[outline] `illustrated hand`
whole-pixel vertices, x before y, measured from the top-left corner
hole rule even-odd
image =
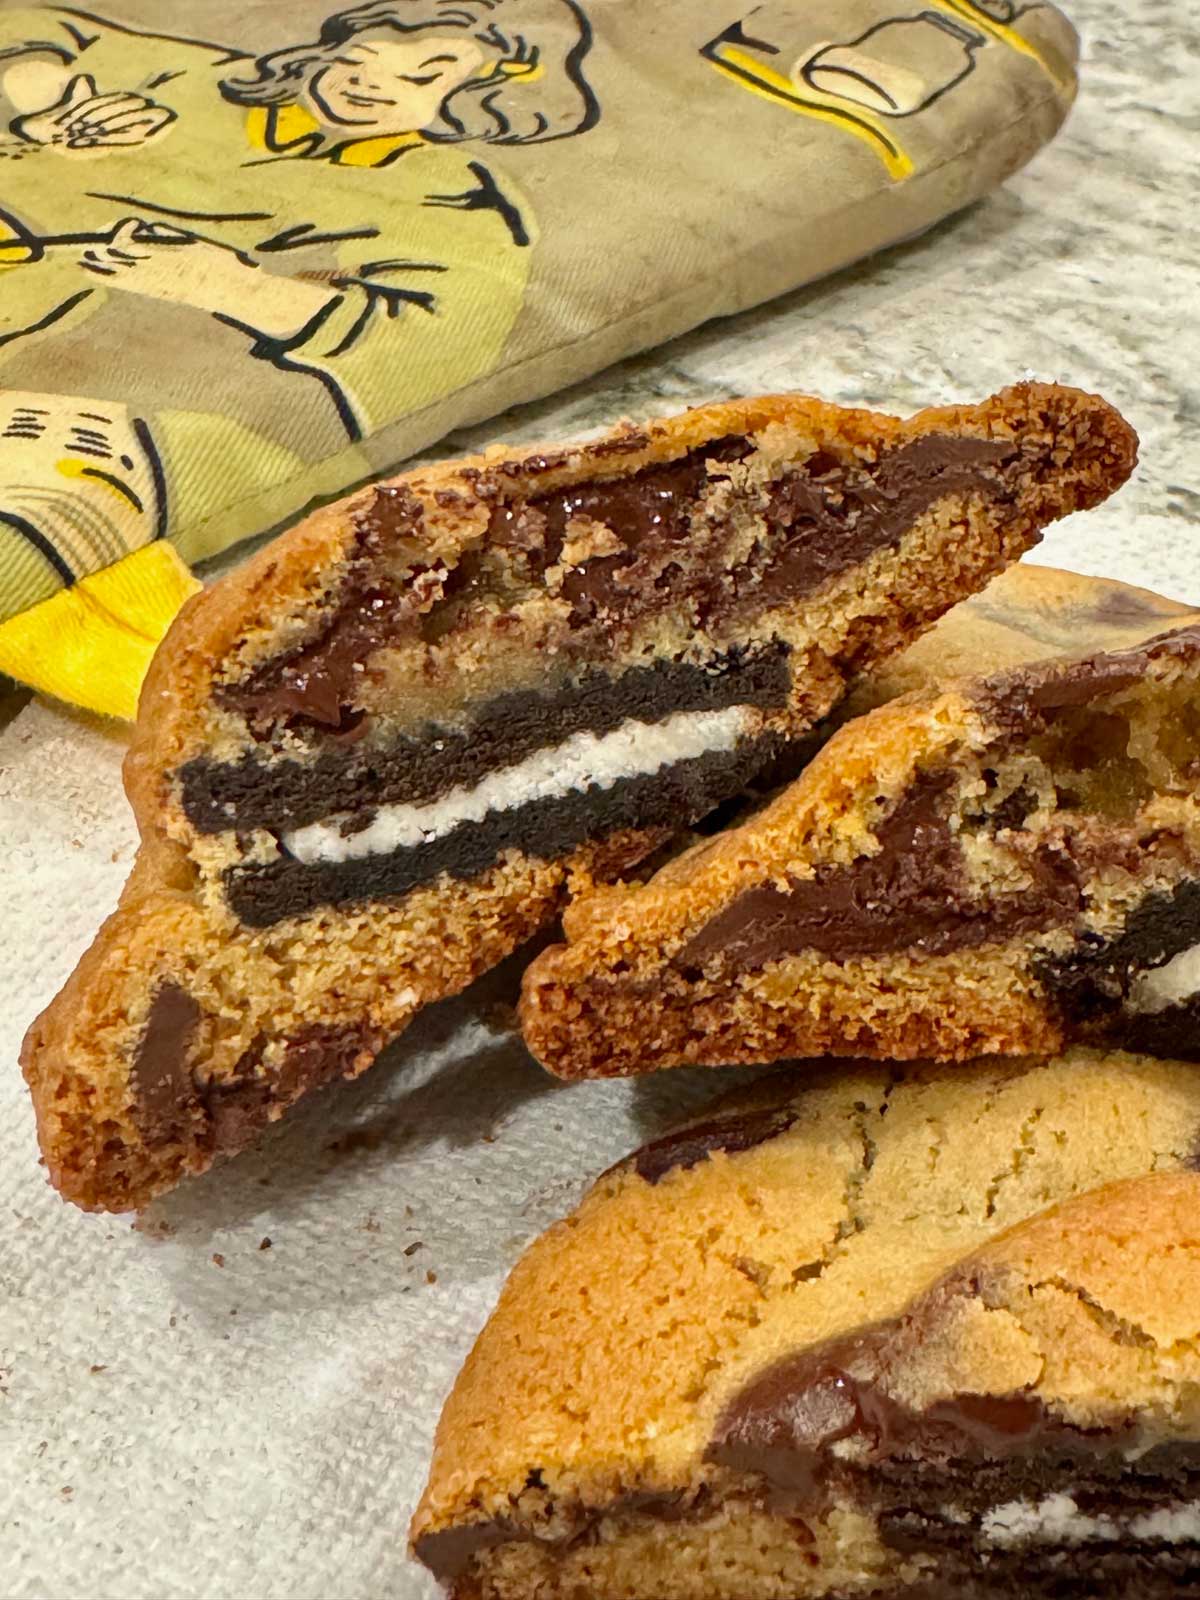
[[[203,256],[224,256],[222,248],[201,240],[189,232],[170,225],[135,217],[125,219],[113,228],[109,238],[85,249],[80,263],[85,270],[97,276],[121,279],[119,287],[165,299],[186,300],[184,281],[189,275],[188,267],[196,265]],[[186,248],[191,262],[180,258]]]
[[[224,318],[266,338],[286,340],[299,333],[335,296],[334,290],[266,271],[247,255],[167,224],[129,217],[120,223],[107,240],[86,249],[80,263],[84,270],[114,287],[155,299],[186,305]]]
[[[173,111],[135,92],[98,93],[95,80],[87,74],[73,77],[55,106],[18,118],[11,125],[13,132],[25,142],[54,147],[68,154],[86,154],[143,144],[164,132],[177,118]]]

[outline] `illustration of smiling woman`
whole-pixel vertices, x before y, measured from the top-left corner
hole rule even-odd
[[[22,71],[0,154],[18,158],[0,166],[0,268],[8,266],[0,293],[0,361],[45,332],[94,313],[97,299],[131,296],[195,308],[245,335],[252,355],[322,385],[344,436],[354,440],[459,388],[495,366],[522,301],[537,223],[513,183],[479,157],[488,145],[521,145],[573,136],[592,126],[600,112],[582,71],[591,30],[576,0],[370,0],[328,18],[315,41],[251,58],[223,47],[146,34],[69,11],[40,10],[41,43],[9,45],[10,19],[0,12],[0,83],[6,90],[14,60]],[[46,44],[46,20],[62,18],[63,49]],[[42,164],[55,158],[52,182]]]

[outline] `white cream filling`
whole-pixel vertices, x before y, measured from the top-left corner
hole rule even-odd
[[[1200,1502],[1185,1502],[1128,1518],[1083,1514],[1070,1494],[1054,1493],[1037,1502],[1018,1500],[992,1508],[983,1517],[980,1530],[987,1541],[1004,1547],[1027,1543],[1069,1544],[1126,1539],[1166,1543],[1188,1543],[1200,1540]]]
[[[459,786],[430,803],[382,805],[367,828],[345,835],[341,830],[347,815],[341,813],[282,835],[287,850],[304,864],[336,863],[421,845],[438,839],[464,823],[481,821],[490,814],[592,788],[607,789],[624,779],[652,774],[674,763],[731,750],[751,726],[755,714],[750,708],[736,706],[717,711],[679,713],[653,725],[631,719],[605,736],[581,731],[554,747],[536,752],[521,762],[485,775],[474,787]]]
[[[992,1508],[982,1517],[981,1532],[989,1542],[1003,1546],[1015,1545],[1030,1542],[1079,1543],[1091,1540],[1116,1538],[1120,1530],[1118,1522],[1113,1518],[1089,1516],[1081,1512],[1073,1498],[1067,1493],[1052,1493],[1039,1502],[1018,1500]]]
[[[1133,982],[1127,1002],[1128,1009],[1140,1013],[1154,1014],[1192,998],[1200,989],[1200,944],[1180,952],[1163,966],[1140,973]]]

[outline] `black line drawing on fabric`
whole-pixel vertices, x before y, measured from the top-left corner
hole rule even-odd
[[[312,35],[255,56],[226,46],[146,32],[68,7],[0,14],[0,156],[13,161],[0,188],[0,361],[25,339],[55,338],[123,295],[189,308],[244,336],[246,355],[320,387],[349,443],[494,367],[522,302],[537,228],[527,203],[479,147],[528,145],[573,137],[595,126],[601,109],[584,71],[593,31],[579,0],[369,0],[332,11]],[[338,174],[313,174],[314,160]]]
[[[554,51],[520,21],[519,0],[374,0],[328,19],[317,40],[257,57],[252,76],[233,72],[222,81],[221,92],[230,102],[264,110],[263,146],[273,152],[342,160],[348,147],[366,140],[419,136],[428,143],[526,144],[570,137],[588,130],[599,118],[599,105],[581,67],[591,43],[591,27],[575,0],[562,0],[576,22],[576,32]],[[546,93],[516,93],[525,81],[544,84]],[[381,165],[403,153],[379,151]]]
[[[57,101],[43,109],[14,117],[9,123],[9,134],[18,141],[55,148],[69,155],[92,155],[106,149],[147,143],[168,130],[177,113],[143,95],[125,91],[101,93],[94,78],[86,73],[71,77]],[[17,75],[15,68],[5,76],[6,93],[14,93],[9,81]]]
[[[715,69],[758,96],[785,107],[807,119],[833,125],[865,145],[881,161],[892,181],[903,181],[914,173],[913,162],[894,135],[868,114],[838,104],[835,98],[821,94],[815,98],[802,81],[781,70],[775,59],[783,56],[782,46],[762,36],[763,27],[755,28],[757,7],[743,19],[732,24],[702,47],[700,53]]]
[[[88,397],[13,391],[0,397],[0,525],[17,535],[67,585],[166,535],[168,523],[166,474],[150,426],[123,405],[109,404],[101,412]]]
[[[987,44],[985,36],[944,13],[926,9],[912,16],[893,18],[875,24],[845,44],[822,44],[795,64],[792,75],[817,90],[863,106],[876,113],[893,118],[912,116],[928,108],[973,73],[976,52]]]

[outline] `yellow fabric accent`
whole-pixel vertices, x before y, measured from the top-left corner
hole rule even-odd
[[[271,108],[256,107],[249,110],[246,119],[247,138],[252,147],[265,152],[275,151],[320,132],[320,125],[310,113],[297,103]]]
[[[544,64],[540,62],[516,61],[501,61],[495,69],[494,76],[503,76],[520,79],[531,82],[543,78],[545,74]]]
[[[0,671],[39,691],[108,716],[132,720],[136,714],[141,685],[154,652],[183,603],[201,587],[171,544],[158,540],[0,625]]]
[[[407,133],[397,135],[381,136],[353,141],[339,147],[334,159],[337,165],[368,168],[382,165],[386,159],[398,151],[418,146],[425,143],[420,133]]]
[[[33,253],[28,243],[21,238],[19,234],[0,223],[0,271],[27,263],[31,258]]]
[[[280,153],[322,131],[321,125],[311,113],[299,104],[288,104],[273,108],[252,108],[246,116],[247,139],[253,148],[270,153]],[[418,131],[346,141],[331,152],[336,165],[364,168],[378,167],[397,151],[418,146],[425,142]]]
[[[890,177],[898,181],[908,178],[915,171],[912,160],[891,135],[883,130],[869,115],[857,110],[852,113],[798,94],[792,81],[766,65],[757,58],[730,45],[724,45],[720,52],[707,57],[714,66],[757,94],[778,104],[782,102],[800,114],[832,124],[867,144],[882,161]]]

